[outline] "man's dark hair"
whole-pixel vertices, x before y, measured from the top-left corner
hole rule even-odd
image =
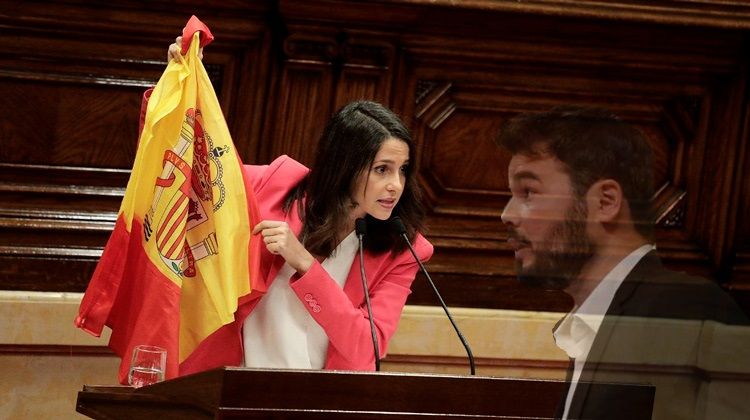
[[[581,199],[594,183],[603,179],[613,179],[619,184],[627,201],[636,230],[647,239],[653,239],[653,220],[650,201],[653,195],[653,154],[647,139],[639,130],[628,124],[606,109],[567,106],[555,108],[547,112],[522,114],[510,119],[500,130],[497,143],[514,155],[519,154],[533,156],[551,155],[563,162],[571,179],[573,191]]]

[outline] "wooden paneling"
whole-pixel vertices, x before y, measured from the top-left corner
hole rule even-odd
[[[7,144],[0,152],[0,161],[7,163],[32,163],[44,165],[126,168],[132,167],[137,142],[139,110],[139,93],[143,90],[142,86],[133,87],[112,85],[96,86],[88,84],[76,85],[57,81],[0,80],[0,89],[4,93],[0,98],[0,106],[4,111],[3,122],[0,133]]]
[[[415,0],[293,0],[213,3],[197,0],[184,1],[122,2],[105,6],[89,0],[28,2],[0,7],[0,23],[15,39],[0,46],[0,135],[4,143],[0,155],[0,289],[82,291],[111,229],[134,155],[141,91],[159,79],[167,46],[193,12],[211,27],[217,40],[206,51],[205,60],[242,160],[248,163],[266,163],[283,153],[309,164],[328,116],[351,99],[373,99],[395,108],[412,129],[429,212],[426,234],[437,248],[428,268],[449,304],[465,306],[565,311],[572,302],[562,293],[525,289],[515,281],[513,260],[499,216],[509,197],[506,170],[510,157],[493,143],[501,124],[518,112],[544,110],[561,103],[606,106],[646,133],[655,153],[656,219],[659,251],[671,267],[711,277],[750,302],[750,181],[748,137],[747,37],[750,32],[750,5],[675,0],[654,9],[634,0],[613,2],[476,0],[463,2]],[[409,303],[436,304],[430,289],[420,275]]]
[[[391,83],[394,54],[392,45],[373,40],[362,42],[353,37],[344,37],[329,28],[311,27],[300,27],[292,25],[282,47],[279,79],[271,99],[265,135],[269,141],[262,145],[260,154],[267,162],[280,154],[287,154],[306,164],[312,164],[316,144],[328,118],[338,109],[353,100],[366,99],[387,103]]]
[[[336,40],[330,37],[292,35],[284,41],[283,50],[285,56],[281,66],[279,80],[271,101],[273,112],[267,112],[269,124],[265,139],[270,140],[261,145],[262,154],[268,163],[273,157],[283,154],[289,155],[304,163],[312,162],[317,138],[323,129],[325,122],[331,113],[331,95],[333,91],[333,83],[334,73],[332,60],[337,50]]]
[[[495,218],[500,237],[487,239],[483,217],[497,216],[508,199],[505,172],[508,157],[492,150],[491,139],[501,122],[518,112],[541,110],[561,104],[604,105],[641,129],[649,139],[657,156],[654,177],[658,192],[654,199],[660,253],[671,267],[715,277],[730,251],[722,250],[726,219],[734,210],[721,204],[728,202],[734,162],[723,162],[740,143],[737,127],[741,125],[741,108],[736,98],[745,94],[738,80],[744,80],[743,39],[733,32],[717,33],[708,41],[697,29],[615,24],[605,29],[589,22],[572,20],[564,32],[565,22],[540,18],[525,21],[531,27],[521,34],[500,28],[498,40],[458,37],[438,42],[434,34],[405,37],[406,50],[418,79],[416,90],[415,132],[421,141],[423,183],[431,201],[431,239],[451,237],[452,233],[433,223],[436,215],[448,214],[468,216],[464,228],[469,237],[489,248],[489,241],[495,243],[503,268],[511,264],[499,220]],[[500,294],[494,295],[501,305],[515,305]],[[469,276],[481,270],[471,268],[462,273]],[[467,261],[472,261],[468,247],[463,247]],[[499,272],[500,282],[511,280]],[[439,261],[444,248],[440,248],[435,258]],[[480,18],[474,25],[482,27],[484,21]],[[724,95],[716,104],[716,95]],[[710,146],[718,140],[720,147]]]

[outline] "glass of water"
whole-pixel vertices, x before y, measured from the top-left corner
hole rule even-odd
[[[147,345],[139,345],[134,348],[131,361],[128,378],[128,383],[132,386],[138,388],[144,386],[153,384],[164,380],[165,369],[166,365],[166,350],[160,347]]]

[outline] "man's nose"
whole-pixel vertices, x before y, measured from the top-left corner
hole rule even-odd
[[[502,212],[501,217],[502,223],[517,226],[519,221],[519,216],[517,200],[513,197],[511,197]]]

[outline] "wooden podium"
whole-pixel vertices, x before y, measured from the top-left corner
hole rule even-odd
[[[77,411],[95,419],[256,419],[261,418],[376,419],[475,418],[552,418],[565,386],[565,382],[557,381],[443,375],[307,370],[267,370],[227,367],[178,378],[138,389],[122,386],[85,386],[78,394]],[[654,392],[651,386],[607,385],[617,388],[620,403],[630,418],[650,418]]]

